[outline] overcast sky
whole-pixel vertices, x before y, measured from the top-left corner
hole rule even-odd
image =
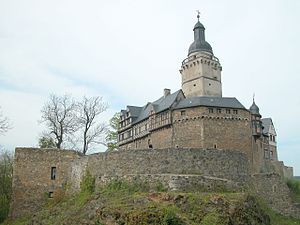
[[[116,112],[128,105],[143,105],[160,97],[164,88],[171,88],[172,92],[181,88],[181,79],[179,71],[182,60],[186,59],[188,48],[193,40],[193,27],[196,22],[196,9],[201,11],[201,21],[206,28],[206,39],[211,45],[215,55],[219,58],[223,68],[222,75],[223,97],[236,97],[247,109],[252,103],[253,92],[263,117],[272,117],[278,136],[278,144],[279,158],[287,165],[293,166],[296,175],[300,175],[300,138],[299,134],[300,96],[298,87],[300,83],[299,66],[300,40],[300,0],[256,0],[242,1],[238,0],[224,1],[220,0],[206,1],[152,0],[147,1],[129,0],[125,1],[117,0],[104,1],[98,0],[0,0],[0,107],[13,123],[13,128],[4,136],[0,136],[0,143],[8,149],[13,149],[17,146],[37,146],[37,139],[43,128],[38,123],[41,108],[51,92],[60,95],[68,93],[78,97],[85,95],[91,96],[100,95],[110,103],[110,108],[103,118],[107,120]]]

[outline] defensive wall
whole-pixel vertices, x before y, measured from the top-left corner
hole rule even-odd
[[[155,150],[156,149],[122,151],[106,153],[99,153],[87,156],[81,154],[74,151],[67,150],[28,148],[16,148],[15,155],[13,181],[13,194],[10,214],[13,219],[36,212],[43,205],[48,198],[51,198],[63,191],[70,193],[77,192],[80,188],[80,181],[87,168],[96,179],[96,185],[100,186],[114,179],[136,180],[139,179],[147,182],[154,187],[158,182],[164,185],[169,191],[244,191],[252,188],[255,194],[264,198],[267,202],[277,196],[277,193],[285,193],[284,197],[280,197],[276,202],[274,209],[281,212],[282,206],[290,203],[288,190],[280,175],[274,176],[267,183],[265,179],[269,179],[268,175],[261,175],[257,177],[250,175],[248,158],[243,153],[236,151],[212,149],[178,149],[180,148]],[[289,209],[283,212],[289,215],[293,215],[299,213],[290,207]],[[273,188],[273,184],[277,184],[276,189]],[[53,168],[55,168],[55,174],[53,174]]]

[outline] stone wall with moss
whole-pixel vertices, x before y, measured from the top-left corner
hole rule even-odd
[[[247,181],[249,172],[248,165],[248,160],[244,154],[235,151],[192,149],[186,149],[136,150],[94,154],[88,156],[84,156],[74,151],[66,150],[49,149],[27,148],[16,148],[15,155],[13,181],[13,200],[11,206],[11,217],[16,218],[38,210],[44,203],[47,198],[55,197],[58,192],[60,194],[65,191],[72,192],[80,190],[80,181],[87,168],[95,178],[98,185],[102,184],[104,178],[113,178],[122,176],[133,177],[137,175],[144,176],[150,182],[165,182],[167,185],[176,189],[196,190],[197,186],[210,189],[216,187],[244,185]],[[55,179],[51,179],[51,168],[56,167]]]
[[[298,208],[296,204],[293,204],[289,189],[284,179],[277,173],[261,173],[259,174],[253,174],[251,177],[251,183],[252,187],[251,189],[255,195],[260,197],[273,209],[279,213],[297,218],[300,218],[300,208]]]
[[[189,149],[179,148],[154,150],[156,149],[137,150],[101,153],[85,156],[70,150],[27,148],[16,148],[15,155],[13,177],[13,194],[10,214],[13,219],[33,213],[43,206],[48,199],[66,193],[72,193],[80,190],[80,184],[82,177],[88,170],[95,179],[96,185],[99,186],[116,179],[135,180],[140,180],[148,183],[155,189],[158,185],[171,191],[246,191],[250,185],[251,190],[255,190],[255,194],[262,197],[270,205],[288,215],[294,215],[300,211],[290,206],[289,191],[279,174],[271,175],[260,174],[251,176],[248,157],[239,151],[212,149]],[[51,178],[51,170],[55,166],[55,179]]]
[[[249,173],[249,165],[247,157],[242,153],[235,151],[211,149],[184,149],[177,148],[173,149],[161,149],[157,150],[153,149],[124,151],[119,151],[107,153],[100,153],[89,156],[88,163],[88,168],[92,174],[97,175],[96,180],[101,178],[101,176],[120,176],[128,174],[179,174],[202,175],[227,179],[242,183],[247,181]]]
[[[54,149],[43,149],[43,150],[36,148],[16,148],[13,169],[13,183],[12,190],[13,188],[10,216],[13,218],[19,217],[35,211],[41,207],[47,198],[54,197],[59,190],[64,190],[70,186],[76,179],[72,180],[72,169],[77,161],[82,158],[76,151],[65,151]],[[51,168],[56,167],[55,175],[55,179],[51,178]]]

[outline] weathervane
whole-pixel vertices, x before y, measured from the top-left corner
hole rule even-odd
[[[199,21],[200,15],[200,11],[198,10],[196,10],[197,14],[198,21]]]

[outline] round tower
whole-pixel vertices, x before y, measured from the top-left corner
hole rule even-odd
[[[250,108],[249,110],[251,114],[252,132],[253,136],[258,137],[260,137],[262,135],[262,131],[263,129],[261,117],[262,117],[260,113],[259,112],[259,108],[255,103],[254,99],[253,98],[253,103]]]
[[[219,61],[217,57],[214,56],[213,51],[211,46],[205,39],[205,28],[199,20],[199,13],[197,16],[198,20],[193,29],[194,33],[194,42],[190,46],[188,52],[188,56],[182,63],[181,67],[180,72],[182,76],[182,89],[186,97],[205,96],[215,96],[222,97],[221,72],[222,68]]]

